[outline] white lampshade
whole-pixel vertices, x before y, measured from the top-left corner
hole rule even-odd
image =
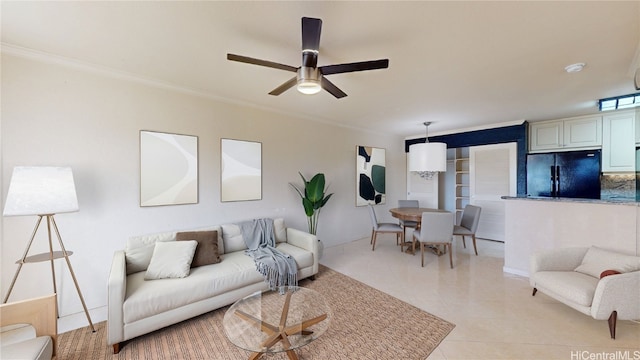
[[[70,167],[35,167],[19,166],[14,168],[5,204],[3,216],[40,215],[74,212],[79,210],[72,171]]]
[[[446,172],[446,143],[422,143],[414,144],[409,147],[409,171],[416,172]]]

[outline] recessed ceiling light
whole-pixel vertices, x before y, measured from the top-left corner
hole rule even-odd
[[[581,71],[586,65],[585,63],[574,63],[576,64],[572,64],[565,67],[565,71],[568,73],[572,73]]]

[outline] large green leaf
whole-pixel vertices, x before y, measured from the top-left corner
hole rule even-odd
[[[332,193],[328,195],[321,201],[321,203],[320,207],[323,207],[331,197],[334,194]]]
[[[307,199],[305,198],[302,199],[303,206],[305,210],[305,214],[309,217],[313,215],[314,213],[315,208],[313,203]]]
[[[306,194],[308,198],[314,205],[317,203],[322,201],[324,195],[325,179],[324,174],[320,173],[314,176],[306,185]]]

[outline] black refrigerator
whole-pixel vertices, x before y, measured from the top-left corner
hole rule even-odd
[[[600,181],[601,163],[601,154],[599,149],[589,151],[577,151],[553,153],[533,154],[527,155],[527,197],[554,197],[577,198],[599,199],[601,187]]]

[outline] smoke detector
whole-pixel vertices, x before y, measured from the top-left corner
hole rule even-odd
[[[579,72],[587,65],[584,63],[574,63],[576,64],[572,64],[565,67],[565,71],[568,73],[572,73]]]

